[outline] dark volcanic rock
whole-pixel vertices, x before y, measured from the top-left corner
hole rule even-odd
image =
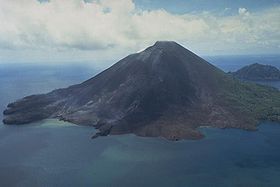
[[[269,65],[264,65],[256,63],[244,67],[235,72],[229,73],[232,75],[237,78],[242,80],[261,81],[271,81],[280,80],[280,70],[273,66]]]
[[[57,118],[78,124],[95,126],[100,131],[93,138],[110,134],[117,134],[132,133],[142,136],[160,136],[171,140],[188,139],[198,139],[204,136],[196,129],[203,125],[225,128],[230,127],[248,129],[255,129],[258,120],[265,119],[279,120],[280,102],[278,90],[248,83],[243,83],[228,76],[222,71],[207,62],[193,53],[174,42],[156,42],[154,45],[139,53],[129,55],[98,75],[80,84],[74,85],[67,88],[55,90],[47,94],[29,96],[10,104],[4,112],[5,116],[4,124],[23,124],[47,118]]]

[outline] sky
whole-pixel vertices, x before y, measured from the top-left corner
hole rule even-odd
[[[87,62],[94,63],[98,66],[105,66],[131,53],[137,52],[153,44],[159,40],[173,40],[199,55],[235,55],[258,54],[280,54],[280,0],[161,0],[39,0],[0,0],[0,63],[14,63],[18,62],[27,63],[48,63]]]

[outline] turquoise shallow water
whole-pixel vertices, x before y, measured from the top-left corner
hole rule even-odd
[[[68,123],[55,120],[46,120],[32,124],[19,126],[12,126],[0,125],[0,186],[116,186],[174,186],[178,187],[183,186],[199,187],[203,186],[224,187],[242,186],[246,187],[269,186],[280,187],[280,124],[269,122],[262,122],[258,131],[251,132],[234,129],[226,129],[202,128],[201,131],[206,134],[206,138],[196,141],[186,141],[172,142],[159,138],[142,138],[131,134],[127,135],[102,137],[93,140],[89,137],[95,132],[94,128],[78,126]],[[46,68],[20,67],[21,72],[19,75],[17,67],[4,67],[7,69],[0,69],[0,107],[2,111],[7,103],[28,94],[44,92],[60,87],[67,86],[72,83],[79,82],[93,75],[88,67],[80,68],[82,74],[75,74],[71,68],[61,71],[50,67],[46,73]]]

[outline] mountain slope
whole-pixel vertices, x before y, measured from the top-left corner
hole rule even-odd
[[[158,42],[140,53],[129,55],[98,75],[80,84],[71,86],[67,88],[55,90],[47,94],[29,96],[10,104],[4,112],[5,118],[3,122],[7,124],[23,124],[47,118],[57,118],[82,125],[91,125],[99,129],[99,135],[133,133],[142,136],[161,136],[171,140],[184,139],[196,139],[204,136],[196,129],[200,126],[206,125],[224,128],[231,128],[255,129],[258,121],[264,119],[279,120],[280,108],[280,92],[274,89],[247,83],[242,83],[228,76],[222,71],[186,49],[174,42]]]

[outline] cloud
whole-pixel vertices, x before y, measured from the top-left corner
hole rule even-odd
[[[133,51],[137,51],[153,43],[157,40],[175,40],[194,50],[204,54],[230,53],[267,52],[279,51],[280,37],[280,6],[257,12],[250,12],[245,8],[239,8],[235,15],[220,16],[217,14],[209,12],[203,12],[180,14],[173,14],[163,9],[153,10],[145,10],[137,9],[132,0],[93,0],[89,1],[77,0],[51,0],[47,1],[27,0],[0,0],[0,42],[1,56],[10,55],[6,50],[12,50],[16,53],[25,54],[21,51],[35,52],[45,54],[48,52],[52,54],[61,55],[72,55],[76,53],[79,58],[84,56],[101,60],[110,58],[114,55],[120,56]]]
[[[249,16],[250,15],[249,11],[245,8],[239,8],[238,11],[239,15]]]

